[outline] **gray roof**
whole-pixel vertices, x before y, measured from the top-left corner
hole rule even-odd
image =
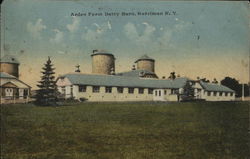
[[[17,78],[16,77],[4,72],[0,72],[0,78],[12,79],[14,79],[20,82],[30,88],[32,87],[30,86]],[[1,80],[2,79],[0,79],[0,80]]]
[[[151,58],[145,54],[146,55],[141,56],[140,58],[135,61],[135,63],[141,60],[145,60],[156,61],[152,58]]]
[[[108,51],[102,50],[96,50],[95,52],[91,54],[91,56],[98,55],[107,55],[115,57],[114,56],[114,55],[110,53],[106,52]]]
[[[71,73],[73,74],[67,74],[60,77],[64,77],[68,78],[71,83],[75,85],[83,85],[102,86],[110,86],[125,87],[129,87],[154,88],[181,88],[186,84],[187,78],[178,78],[174,80],[170,80],[148,79],[129,77],[125,76],[105,75],[82,74],[81,74]]]
[[[203,88],[208,91],[212,91],[225,92],[235,92],[235,91],[225,86],[217,84],[204,82],[201,81],[200,83]]]
[[[142,69],[138,70],[133,70],[126,72],[117,73],[116,75],[121,76],[136,77],[140,77],[140,75],[152,75],[157,76],[155,73],[147,70],[143,70]]]
[[[21,64],[19,62],[14,56],[10,55],[7,55],[3,56],[0,60],[0,62],[5,63],[10,63],[17,64]]]
[[[4,72],[0,72],[0,78],[7,78],[16,79],[16,77]]]

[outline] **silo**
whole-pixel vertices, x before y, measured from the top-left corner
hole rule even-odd
[[[0,59],[0,72],[4,72],[14,76],[18,78],[19,78],[19,63],[17,59],[13,56],[9,55],[6,55]]]
[[[146,55],[143,55],[143,56],[136,60],[135,63],[137,63],[137,69],[140,70],[145,70],[153,72],[155,72],[155,60],[151,58]]]
[[[93,50],[93,52],[91,56],[92,58],[92,73],[95,74],[101,74],[110,75],[112,72],[112,75],[115,71],[115,58],[113,54],[106,52],[108,51],[100,50]]]

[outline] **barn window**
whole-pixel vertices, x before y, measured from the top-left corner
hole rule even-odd
[[[216,90],[213,94],[215,97],[217,94]]]
[[[165,91],[164,89],[164,95],[168,94],[167,93],[166,89]]]
[[[233,96],[233,93],[230,93],[231,96]]]
[[[159,91],[159,96],[161,96],[161,91]]]
[[[79,85],[79,92],[86,92],[86,85]]]
[[[134,92],[134,88],[128,88],[128,93],[133,94]]]
[[[119,93],[123,93],[123,87],[117,87],[117,92]]]
[[[105,92],[108,93],[112,93],[112,87],[105,87]]]
[[[222,96],[222,92],[219,92],[219,96]]]
[[[139,94],[143,94],[144,92],[144,88],[139,88]]]
[[[155,96],[157,96],[157,91],[155,91]]]
[[[149,88],[148,90],[148,94],[153,94],[153,89]]]
[[[225,92],[225,96],[228,96],[228,94],[229,93]]]
[[[100,87],[98,86],[94,86],[92,87],[93,93],[99,93],[100,91]]]
[[[207,93],[207,96],[210,96],[211,94],[211,92],[209,90]]]

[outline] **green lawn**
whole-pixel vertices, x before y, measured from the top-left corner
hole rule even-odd
[[[61,159],[156,159],[160,158],[165,159],[247,159],[250,155],[248,141],[249,136],[248,132],[249,122],[249,103],[237,102],[207,102],[201,103],[196,103],[84,103],[72,106],[50,107],[39,107],[31,105],[15,105],[1,106],[1,144],[2,148],[1,155],[3,159],[52,159],[56,158]]]

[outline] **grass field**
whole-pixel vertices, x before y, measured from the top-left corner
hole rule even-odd
[[[3,159],[101,159],[192,159],[247,159],[250,155],[248,142],[249,138],[248,130],[249,124],[249,103],[237,102],[208,102],[200,103],[195,103],[84,103],[70,106],[52,107],[38,107],[31,104],[27,105],[11,105],[1,106],[1,155]]]

